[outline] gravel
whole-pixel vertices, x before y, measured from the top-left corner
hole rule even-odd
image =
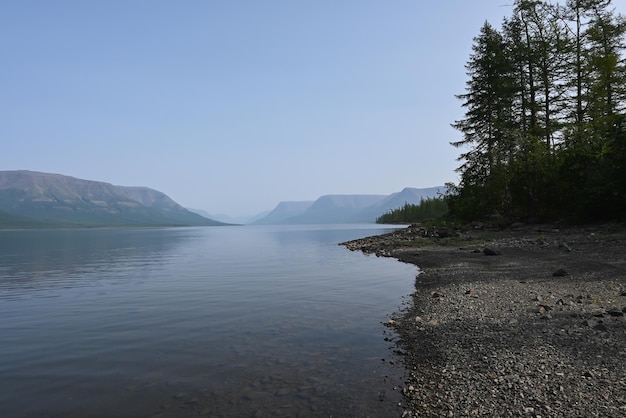
[[[549,226],[521,226],[503,231],[469,228],[461,231],[429,229],[414,225],[394,233],[344,243],[348,248],[416,264],[420,269],[410,303],[402,310],[395,313],[387,325],[396,332],[395,344],[406,369],[406,383],[399,389],[403,394],[402,416],[458,417],[463,416],[520,417],[626,417],[626,230],[621,224],[568,228]]]

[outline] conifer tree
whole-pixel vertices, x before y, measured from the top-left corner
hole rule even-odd
[[[486,22],[481,28],[466,66],[468,78],[465,93],[457,96],[466,110],[465,117],[451,125],[462,133],[462,139],[450,144],[464,148],[461,158],[459,185],[449,184],[448,203],[452,215],[468,219],[496,216],[531,218],[577,217],[587,219],[594,217],[626,218],[626,63],[624,57],[626,49],[626,20],[611,9],[611,0],[567,0],[564,6],[540,0],[515,0],[512,16],[504,21],[500,32]]]
[[[461,184],[467,195],[471,195],[473,210],[480,208],[481,211],[496,212],[502,210],[506,200],[506,167],[513,151],[513,120],[512,113],[516,87],[514,81],[514,70],[502,35],[486,21],[479,34],[474,40],[473,52],[466,66],[467,73],[469,77],[465,94],[458,95],[466,109],[465,119],[454,122],[452,126],[463,133],[463,139],[451,144],[456,147],[468,147],[469,151],[462,154],[459,159],[464,162],[458,170],[462,174]]]

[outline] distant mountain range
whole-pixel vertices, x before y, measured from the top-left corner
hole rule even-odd
[[[388,195],[324,195],[314,201],[281,202],[266,216],[251,223],[254,224],[306,224],[371,223],[375,222],[376,218],[392,210],[402,207],[405,203],[418,204],[423,199],[436,197],[445,192],[445,186],[426,188],[406,188],[399,192]]]
[[[218,214],[210,213],[202,209],[186,208],[192,212],[213,220],[229,224],[243,225],[244,224],[251,224],[255,221],[264,217],[270,213],[270,211],[265,211],[258,214],[245,216],[245,215],[232,216],[227,214],[220,213]]]
[[[314,201],[284,201],[286,202],[281,202],[271,211],[263,217],[256,220],[253,220],[248,223],[261,225],[274,224],[281,224],[286,220],[299,215],[303,213],[313,205]]]
[[[105,182],[92,181],[56,174],[20,170],[16,171],[0,171],[0,228],[131,226],[205,226],[247,223],[257,225],[284,224],[313,224],[372,223],[383,214],[407,204],[418,204],[422,199],[435,197],[446,190],[443,186],[427,188],[406,188],[390,195],[324,195],[314,201],[293,201],[281,202],[272,210],[248,219],[230,218],[226,215],[210,215],[202,209],[186,209],[161,192],[145,187],[116,186]],[[213,220],[219,216],[220,221]]]
[[[208,226],[225,224],[201,216],[186,209],[161,192],[145,187],[135,187],[115,186],[108,183],[80,179],[62,175],[21,170],[17,171],[0,171],[0,228],[41,227],[96,226]]]

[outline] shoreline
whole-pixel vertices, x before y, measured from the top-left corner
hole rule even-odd
[[[626,228],[620,224],[578,227],[532,226],[521,225],[509,230],[470,229],[459,231],[428,229],[415,225],[387,234],[341,243],[350,250],[390,257],[417,265],[420,270],[409,305],[394,314],[387,325],[396,332],[395,343],[405,366],[406,382],[400,389],[404,397],[402,417],[427,416],[621,417],[626,416]]]

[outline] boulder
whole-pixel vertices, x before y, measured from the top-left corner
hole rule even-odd
[[[488,247],[484,249],[483,252],[485,255],[490,256],[501,255],[501,252],[498,250],[491,248]]]

